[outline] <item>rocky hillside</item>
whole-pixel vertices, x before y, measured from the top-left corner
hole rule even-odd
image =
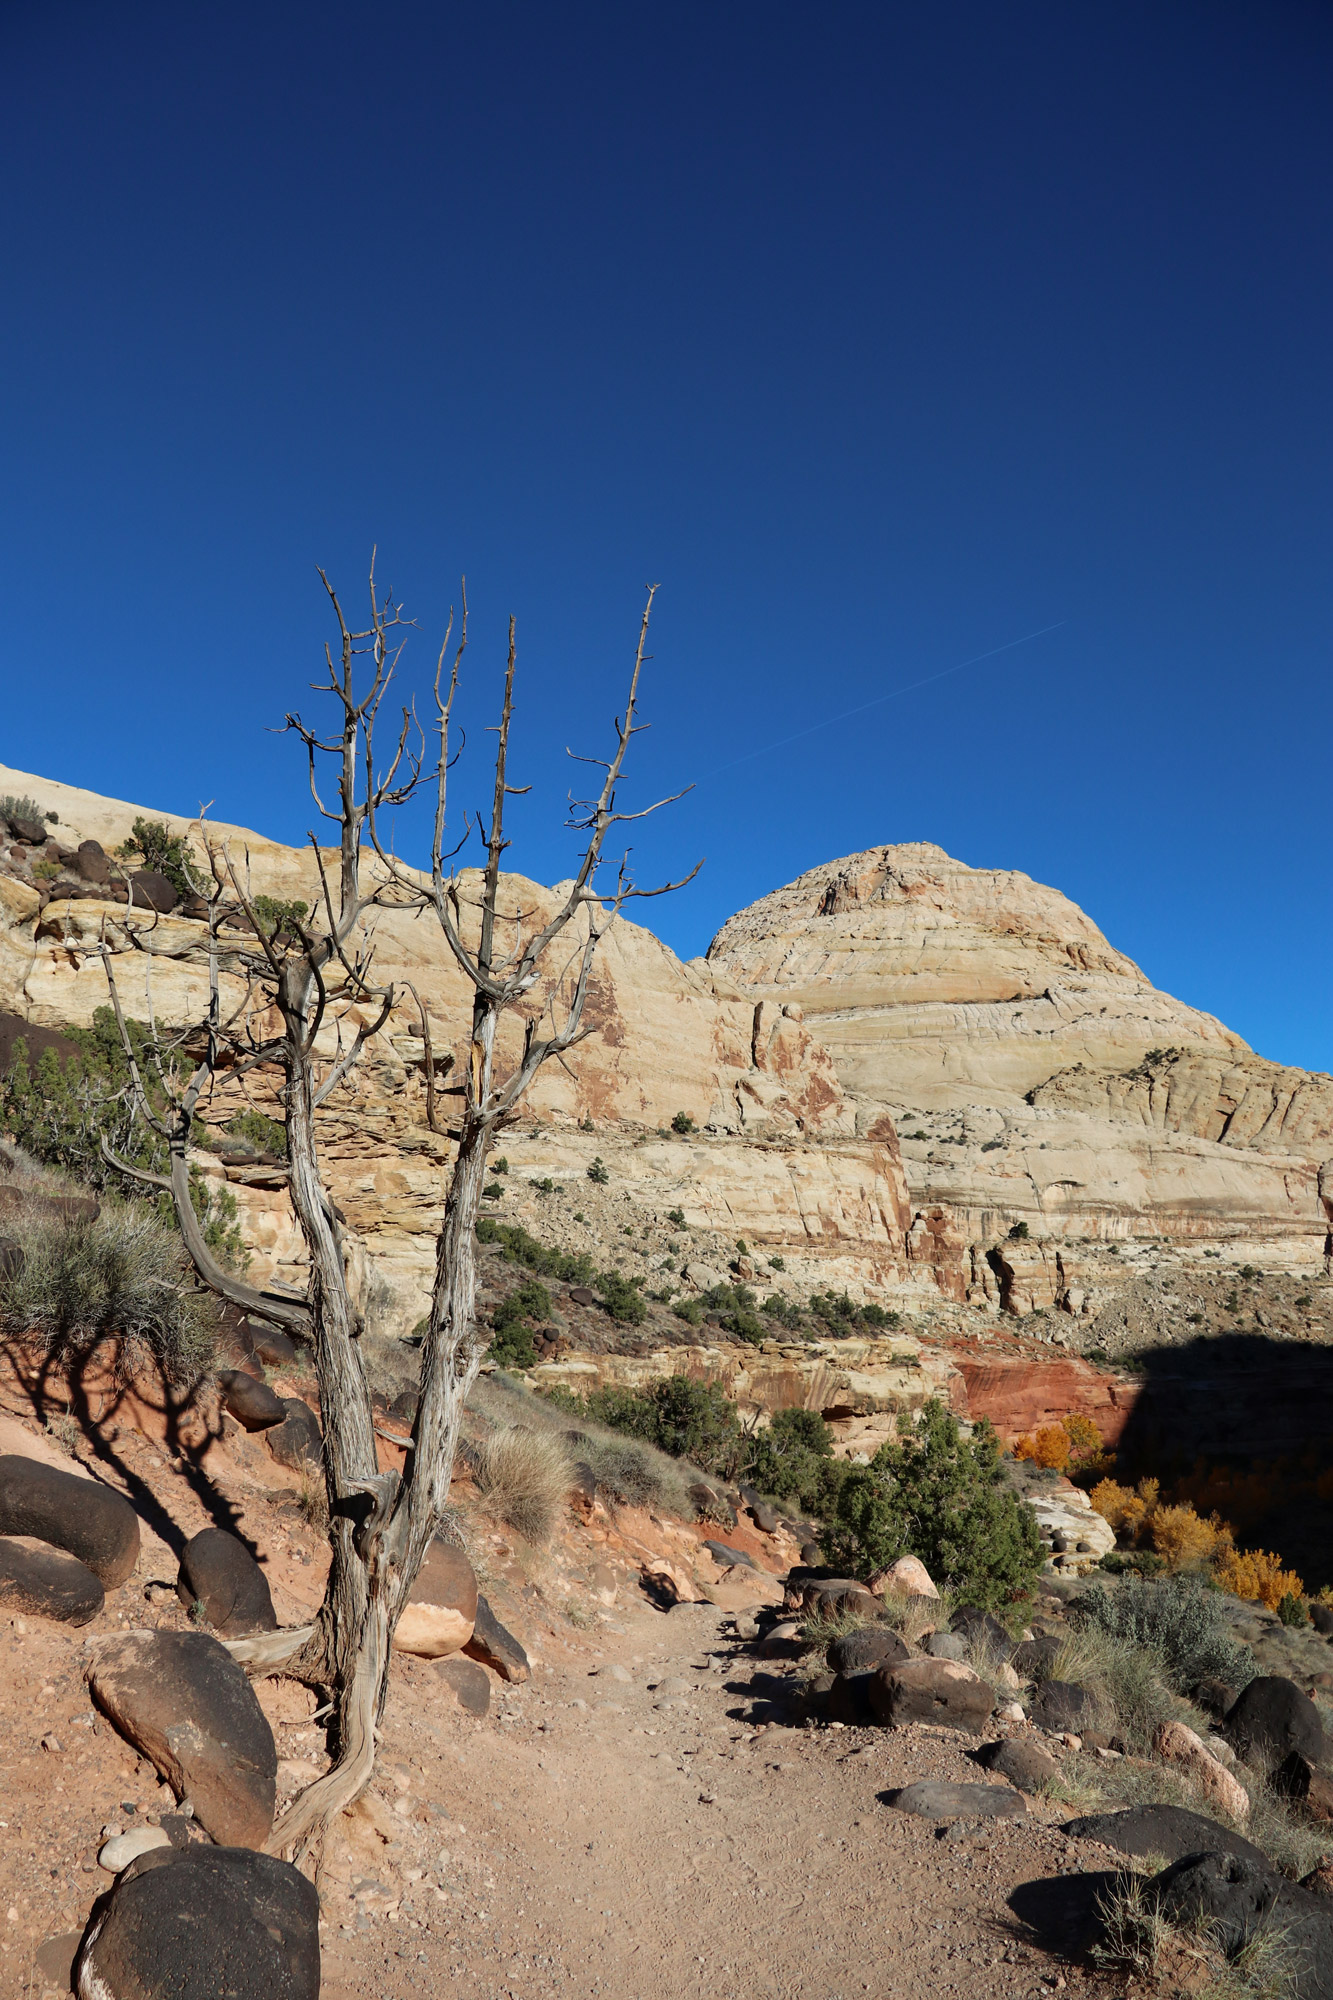
[[[1020,1311],[1041,1303],[1085,1304],[1106,1282],[1096,1245],[1131,1237],[1221,1243],[1254,1260],[1308,1266],[1322,1258],[1329,1218],[1322,1173],[1333,1152],[1333,1080],[1265,1062],[1220,1022],[1161,993],[1066,897],[1018,872],[970,867],[925,842],[879,848],[816,868],[731,918],[711,945],[707,962],[753,996],[796,1009],[833,1057],[839,1081],[866,1122],[889,1113],[898,1129],[914,1209],[944,1211],[965,1283]],[[1017,1222],[1043,1247],[993,1249]]]

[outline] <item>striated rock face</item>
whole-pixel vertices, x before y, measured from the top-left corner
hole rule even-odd
[[[815,869],[731,918],[709,948],[708,961],[746,990],[798,1008],[833,1056],[841,1085],[859,1100],[863,1125],[888,1111],[897,1125],[914,1211],[908,1244],[962,1294],[1020,1314],[1042,1307],[1089,1310],[1095,1284],[1078,1243],[1138,1235],[1194,1241],[1218,1238],[1308,1263],[1321,1257],[1333,1209],[1333,1080],[1266,1063],[1218,1021],[1159,992],[1069,899],[1015,871],[971,868],[924,842],[879,848]],[[1032,1242],[1004,1241],[1013,1222],[1026,1223]]]

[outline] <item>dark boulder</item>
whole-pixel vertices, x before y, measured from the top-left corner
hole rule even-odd
[[[178,891],[168,878],[157,869],[144,868],[131,871],[129,878],[133,894],[133,903],[138,908],[145,908],[161,914],[170,913],[180,901]]]
[[[0,1539],[0,1608],[21,1614],[41,1616],[76,1626],[86,1624],[101,1612],[105,1599],[102,1583],[78,1558],[31,1538],[8,1536]]]
[[[460,1655],[436,1661],[436,1671],[440,1678],[450,1689],[464,1712],[475,1717],[482,1717],[488,1712],[490,1696],[490,1679],[485,1667],[476,1661]]]
[[[27,845],[41,847],[45,846],[48,836],[47,826],[41,819],[35,820],[19,816],[9,815],[8,824],[15,837]]]
[[[1309,1608],[1310,1621],[1316,1631],[1323,1636],[1333,1635],[1333,1605],[1315,1601]]]
[[[1196,1704],[1215,1720],[1222,1721],[1234,1706],[1239,1696],[1239,1689],[1214,1677],[1207,1677],[1194,1687],[1193,1696]]]
[[[272,1429],[285,1423],[287,1413],[283,1402],[266,1383],[242,1369],[222,1370],[218,1376],[223,1409],[249,1432]]]
[[[896,1810],[935,1820],[963,1817],[1011,1817],[1025,1814],[1026,1806],[1020,1794],[1006,1785],[920,1781],[884,1794],[885,1802]]]
[[[777,1509],[767,1502],[757,1490],[747,1485],[741,1485],[740,1495],[759,1530],[769,1535],[776,1532],[780,1524],[780,1516]]]
[[[965,1606],[956,1613],[951,1622],[951,1631],[965,1640],[969,1646],[984,1648],[998,1662],[1008,1662],[1014,1651],[1014,1642],[1004,1626],[990,1613],[975,1607]]]
[[[252,1318],[244,1322],[252,1353],[264,1366],[289,1369],[300,1364],[300,1351],[295,1343],[285,1332]]]
[[[1024,1680],[1042,1682],[1053,1675],[1056,1658],[1064,1641],[1056,1634],[1039,1634],[1031,1640],[1020,1642],[1012,1651],[1010,1663]]]
[[[749,1554],[716,1540],[705,1540],[704,1545],[717,1562],[724,1567],[739,1565],[753,1569],[757,1567]]]
[[[700,1519],[721,1523],[727,1527],[735,1527],[737,1520],[736,1512],[726,1495],[704,1481],[695,1480],[687,1488],[688,1496]]]
[[[245,1848],[193,1845],[155,1849],[131,1863],[95,1909],[78,1961],[78,1992],[105,2000],[297,2000],[318,2000],[321,1978],[317,1895],[312,1883],[287,1862]]]
[[[1160,1804],[1083,1816],[1065,1824],[1062,1831],[1071,1838],[1093,1841],[1134,1857],[1161,1855],[1172,1861],[1205,1852],[1223,1853],[1266,1864],[1266,1858],[1261,1850],[1230,1829],[1204,1815],[1174,1805]]]
[[[1314,1763],[1297,1751],[1293,1751],[1284,1761],[1270,1772],[1269,1781],[1273,1790],[1288,1798],[1300,1800],[1311,1817],[1326,1822],[1333,1819],[1333,1775],[1326,1766]]]
[[[1060,1765],[1056,1758],[1035,1737],[1024,1735],[1001,1739],[983,1746],[976,1758],[984,1767],[997,1772],[1022,1791],[1032,1794],[1060,1776]]]
[[[518,1640],[495,1615],[484,1595],[478,1593],[473,1634],[462,1650],[465,1654],[489,1667],[507,1681],[515,1683],[526,1682],[530,1677],[531,1669],[526,1652]]]
[[[176,1592],[187,1608],[199,1601],[209,1624],[224,1637],[237,1637],[278,1628],[267,1579],[252,1553],[237,1536],[219,1528],[206,1528],[191,1538],[183,1549]]]
[[[277,1757],[272,1733],[244,1671],[218,1641],[201,1632],[130,1632],[101,1646],[88,1676],[95,1701],[122,1734],[148,1758],[182,1798],[190,1798],[196,1820],[221,1844],[260,1848],[268,1837],[274,1813]]]
[[[879,1620],[883,1613],[883,1604],[859,1581],[848,1579],[827,1579],[806,1584],[802,1594],[802,1608],[807,1616],[832,1621],[850,1615],[858,1615],[869,1620]]]
[[[878,1721],[891,1727],[913,1722],[927,1722],[979,1735],[995,1709],[991,1687],[962,1663],[924,1657],[896,1664],[887,1663],[874,1671],[870,1693],[871,1704]]]
[[[900,1636],[885,1625],[875,1625],[846,1634],[830,1643],[827,1652],[828,1665],[838,1674],[856,1674],[868,1672],[886,1663],[896,1664],[911,1658],[909,1649]]]
[[[586,1307],[591,1307],[598,1304],[597,1295],[587,1287],[580,1285],[575,1285],[570,1288],[568,1296],[573,1303]]]
[[[1284,1762],[1294,1751],[1316,1766],[1323,1761],[1326,1747],[1322,1722],[1314,1702],[1292,1681],[1282,1676],[1263,1676],[1249,1682],[1225,1718],[1224,1732],[1236,1753],[1248,1764],[1266,1770]]]
[[[111,863],[100,843],[89,838],[79,844],[76,855],[75,864],[78,873],[84,882],[95,885],[105,885],[111,880]]]
[[[1282,1959],[1282,1991],[1299,2000],[1333,2000],[1333,1914],[1325,1898],[1287,1880],[1263,1857],[1245,1857],[1209,1851],[1177,1859],[1147,1885],[1145,1894],[1181,1930],[1206,1933],[1229,1958],[1236,1958],[1250,1941],[1265,1932],[1277,1939]]]
[[[827,1719],[851,1727],[867,1727],[875,1724],[876,1716],[871,1701],[871,1686],[875,1673],[871,1669],[836,1673],[823,1695],[821,1712]]]
[[[303,1464],[318,1466],[322,1461],[322,1434],[316,1413],[302,1400],[297,1398],[283,1398],[284,1420],[267,1433],[268,1447],[275,1460],[291,1469],[297,1469]]]
[[[1039,1687],[1030,1706],[1031,1721],[1053,1733],[1079,1733],[1081,1729],[1094,1727],[1102,1718],[1101,1704],[1093,1692],[1080,1685],[1054,1680],[1045,1680]]]
[[[140,1550],[139,1518],[127,1499],[95,1480],[70,1474],[24,1456],[0,1456],[0,1535],[29,1536],[75,1555],[109,1590],[119,1587],[133,1573]]]

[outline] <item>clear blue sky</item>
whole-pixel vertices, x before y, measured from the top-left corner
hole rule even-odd
[[[1,12],[4,312],[1,316],[3,761],[181,812],[213,798],[217,815],[300,841],[311,815],[291,741],[264,732],[303,697],[327,628],[316,563],[357,602],[369,549],[424,626],[414,662],[424,673],[460,571],[474,606],[469,710],[481,750],[510,610],[518,614],[523,703],[516,761],[537,789],[516,815],[514,864],[549,881],[569,871],[563,750],[604,741],[649,578],[662,584],[638,798],[698,778],[692,798],[637,835],[642,877],[709,857],[698,884],[647,914],[687,956],[736,908],[818,862],[884,841],[930,838],[970,862],[1017,867],[1066,890],[1164,987],[1223,1016],[1267,1056],[1330,1070],[1330,423],[1333,17],[1322,0],[780,5],[506,5],[8,0]],[[1058,630],[773,750],[768,745],[1058,620]]]

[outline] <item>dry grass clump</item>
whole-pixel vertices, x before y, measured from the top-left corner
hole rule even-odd
[[[514,1424],[489,1433],[475,1449],[475,1476],[486,1510],[534,1545],[548,1541],[571,1486],[572,1462],[564,1443],[553,1435]]]
[[[94,1220],[68,1220],[37,1208],[7,1221],[6,1232],[22,1249],[22,1267],[0,1278],[0,1325],[12,1336],[39,1338],[47,1354],[58,1360],[84,1353],[105,1337],[117,1336],[123,1341],[122,1364],[132,1367],[136,1348],[152,1357],[171,1381],[188,1382],[213,1365],[218,1311],[212,1297],[193,1287],[179,1237],[138,1204],[114,1202],[103,1196],[101,1212]]]
[[[909,1645],[918,1645],[931,1632],[948,1630],[953,1610],[953,1598],[947,1588],[942,1588],[937,1598],[892,1592],[887,1593],[882,1602],[882,1620]]]
[[[1145,1863],[1138,1869],[1126,1866],[1097,1903],[1101,1935],[1093,1950],[1094,1961],[1103,1967],[1119,1969],[1146,1980],[1167,1980],[1179,1991],[1190,1991],[1199,2000],[1288,2000],[1298,1986],[1299,1962],[1289,1934],[1281,1922],[1265,1921],[1229,1956],[1208,1925],[1175,1923],[1162,1909],[1150,1877],[1158,1871],[1155,1863]]]

